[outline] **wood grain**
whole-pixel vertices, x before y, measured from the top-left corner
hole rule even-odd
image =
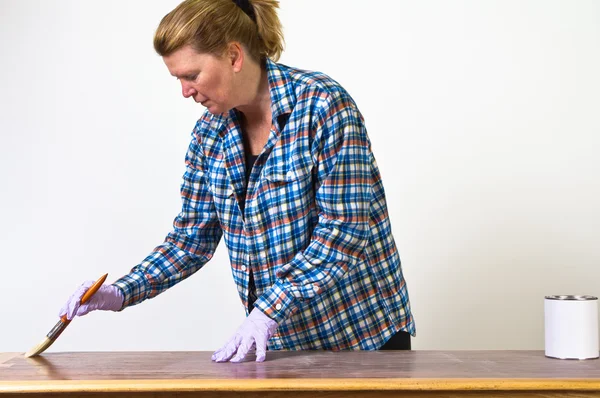
[[[418,396],[534,396],[538,397],[557,396],[579,397],[600,396],[600,360],[575,361],[546,358],[541,351],[349,351],[341,352],[303,351],[299,352],[268,352],[265,363],[256,363],[253,356],[243,363],[215,363],[210,360],[211,352],[109,352],[49,353],[33,358],[13,357],[4,362],[11,366],[0,371],[0,395],[4,398],[11,396],[38,395],[100,396],[104,394],[150,396],[280,396],[332,397],[345,396],[393,396],[400,393],[403,397]]]
[[[21,353],[0,353],[0,367],[10,367],[14,364],[10,363],[5,363],[12,359],[21,355]]]

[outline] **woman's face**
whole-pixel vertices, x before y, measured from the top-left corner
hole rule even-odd
[[[192,97],[196,102],[201,104],[213,114],[218,114],[227,112],[235,106],[233,91],[236,64],[229,56],[219,57],[209,54],[199,53],[190,46],[186,46],[163,58],[170,73],[181,81],[182,93],[185,98]]]

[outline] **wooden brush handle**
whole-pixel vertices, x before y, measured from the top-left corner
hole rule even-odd
[[[81,300],[81,304],[85,304],[96,292],[102,285],[106,279],[108,274],[108,273],[100,277],[86,292],[83,296]]]
[[[106,273],[97,280],[85,293],[82,297],[80,301],[81,305],[87,302],[97,291],[102,285],[106,279],[108,274],[109,273]],[[67,319],[66,314],[61,317],[61,322],[67,324],[71,321]]]

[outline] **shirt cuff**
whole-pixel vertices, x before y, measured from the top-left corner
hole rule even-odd
[[[111,284],[122,290],[121,291],[124,298],[122,307],[120,311],[129,306],[137,304],[145,300],[151,290],[150,282],[148,279],[148,275],[145,276],[138,273],[132,273],[125,275]]]
[[[286,282],[279,280],[262,294],[254,303],[254,307],[259,308],[264,314],[268,316],[279,324],[283,323],[298,307],[298,303],[297,301],[285,286],[285,285],[290,283]]]

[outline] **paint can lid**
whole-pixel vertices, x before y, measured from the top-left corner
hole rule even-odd
[[[594,296],[588,295],[551,295],[549,296],[545,296],[545,299],[554,300],[565,300],[578,301],[597,300],[598,298]]]

